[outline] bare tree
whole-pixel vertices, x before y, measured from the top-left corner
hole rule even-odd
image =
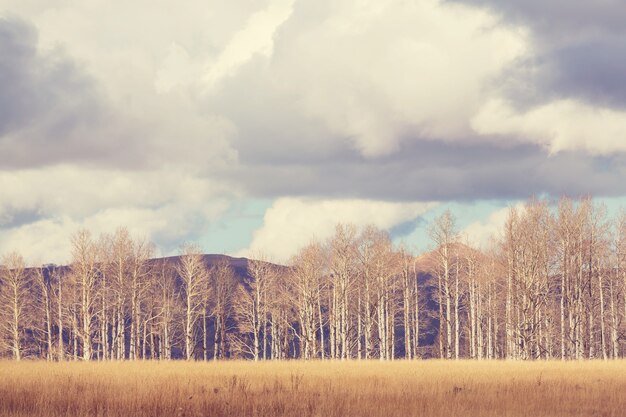
[[[106,274],[114,300],[112,324],[112,348],[114,356],[117,360],[123,360],[127,357],[126,350],[126,326],[129,286],[129,279],[132,261],[133,243],[127,228],[118,228],[113,236],[110,238],[107,256],[108,261]]]
[[[289,357],[289,346],[293,328],[292,323],[296,321],[298,317],[293,313],[292,302],[293,296],[291,292],[290,280],[291,276],[289,271],[284,269],[278,269],[272,279],[272,285],[268,286],[266,303],[268,311],[269,341],[269,354],[270,359],[275,360],[283,359]]]
[[[30,300],[29,295],[29,279],[25,269],[25,262],[23,257],[17,252],[12,252],[2,258],[0,269],[0,305],[5,317],[2,321],[3,329],[8,336],[10,349],[14,359],[19,361],[23,355],[23,334],[25,327],[26,314]]]
[[[243,346],[252,357],[256,361],[263,358],[267,349],[267,333],[268,301],[267,294],[271,285],[273,285],[273,279],[275,272],[272,265],[268,263],[263,255],[259,255],[257,259],[248,261],[247,271],[250,278],[246,286],[238,286],[237,295],[234,301],[240,336],[249,337],[250,341],[249,343],[245,340],[242,341]]]
[[[626,211],[622,210],[616,221],[615,228],[615,241],[613,246],[614,258],[614,277],[611,288],[612,298],[612,325],[613,357],[616,358],[620,356],[620,348],[619,343],[620,339],[619,335],[622,329],[622,324],[626,322]],[[619,304],[620,286],[621,288],[621,301],[623,308],[623,313],[620,319],[619,308]]]
[[[405,248],[401,248],[398,257],[400,263],[400,267],[402,294],[402,303],[404,336],[404,343],[405,359],[411,359],[416,357],[419,341],[419,291],[415,269],[415,259]]]
[[[77,327],[78,335],[82,344],[82,360],[91,360],[93,356],[93,334],[96,323],[96,307],[95,303],[97,299],[98,284],[97,273],[97,258],[98,254],[96,245],[88,231],[83,229],[74,234],[72,238],[72,254],[71,275],[74,282],[77,293],[79,306],[77,321],[80,327]]]
[[[545,346],[542,336],[543,328],[543,320],[549,287],[550,263],[551,218],[546,204],[532,199],[525,207],[523,213],[519,216],[513,211],[509,218],[505,247],[508,252],[510,285],[508,299],[513,302],[514,312],[509,311],[509,325],[515,337],[514,357],[529,358],[539,358]]]
[[[152,245],[145,240],[137,240],[131,242],[131,253],[129,269],[129,282],[130,314],[130,355],[131,359],[137,359],[140,355],[140,339],[145,342],[145,338],[141,339],[141,327],[143,321],[141,315],[141,309],[144,298],[149,292],[149,285],[147,281],[151,272],[149,269],[148,259],[152,256],[153,250]]]
[[[373,227],[366,227],[363,231],[359,239],[356,253],[358,262],[358,275],[360,280],[359,293],[359,319],[358,326],[360,335],[358,336],[359,342],[363,337],[363,342],[361,349],[359,349],[359,358],[369,359],[373,356],[374,348],[374,321],[378,306],[378,299],[376,295],[375,265],[376,253],[376,247],[381,236],[378,230]]]
[[[52,267],[50,285],[52,290],[53,298],[56,304],[56,309],[57,339],[57,357],[59,361],[63,361],[65,357],[64,328],[64,318],[65,304],[64,293],[65,289],[64,286],[66,278],[61,268]]]
[[[291,300],[297,315],[299,324],[299,331],[298,336],[301,343],[301,354],[304,359],[314,358],[317,352],[317,331],[319,327],[320,294],[325,272],[325,262],[321,245],[317,244],[310,244],[301,249],[291,262],[292,267],[290,277],[292,300]]]
[[[456,228],[456,220],[449,210],[448,210],[434,220],[430,227],[429,232],[431,239],[435,246],[435,252],[437,256],[436,274],[438,278],[439,306],[440,315],[439,319],[441,327],[445,322],[446,330],[445,358],[452,358],[452,345],[453,341],[452,324],[452,301],[453,295],[451,285],[451,278],[453,271],[454,256],[453,252],[455,244],[458,243],[458,232]],[[443,305],[445,300],[445,317]]]
[[[226,343],[229,321],[234,312],[234,302],[239,284],[236,279],[234,273],[227,260],[224,259],[219,261],[209,272],[210,282],[209,287],[212,293],[213,304],[212,313],[215,322],[214,331],[214,339],[213,360],[222,359],[227,357]]]
[[[155,317],[159,331],[159,344],[158,355],[159,359],[172,359],[172,353],[174,342],[176,329],[177,319],[180,315],[181,307],[181,301],[178,296],[176,284],[176,273],[175,269],[166,259],[160,259],[153,269],[154,277],[156,279],[155,286],[155,290],[160,301],[157,305]]]
[[[376,302],[376,319],[378,334],[378,344],[379,358],[383,360],[395,359],[395,322],[396,292],[399,263],[396,256],[397,254],[393,252],[391,241],[387,234],[381,232],[376,240],[373,259],[374,263],[373,273],[375,278]]]
[[[0,269],[0,341],[2,354],[18,359],[32,357],[84,360],[135,359],[173,359],[181,354],[187,359],[200,358],[199,349],[205,360],[245,356],[255,360],[297,358],[386,359],[436,356],[438,343],[440,358],[509,359],[552,359],[614,358],[623,357],[626,316],[626,213],[610,219],[605,208],[589,198],[578,200],[562,198],[556,207],[546,200],[530,199],[522,208],[512,208],[494,246],[480,251],[460,242],[453,215],[446,211],[432,223],[429,232],[435,250],[416,258],[405,249],[395,250],[388,233],[371,226],[358,230],[353,226],[337,225],[334,235],[323,241],[315,241],[298,252],[288,267],[273,266],[262,258],[248,261],[245,275],[224,256],[208,271],[206,265],[208,260],[195,245],[184,245],[179,259],[152,260],[152,244],[132,237],[124,227],[95,241],[85,229],[72,236],[72,263],[67,267],[26,268],[22,257],[15,253],[3,257]],[[420,332],[426,334],[421,341],[436,339],[433,346],[420,346]]]
[[[191,244],[186,244],[181,249],[180,261],[176,268],[182,284],[181,289],[185,311],[184,322],[185,358],[189,360],[193,359],[196,345],[195,330],[196,324],[202,313],[202,302],[207,286],[208,275],[202,254],[198,246]]]
[[[45,338],[46,358],[49,362],[53,357],[52,328],[53,324],[52,311],[52,274],[54,270],[43,267],[35,269],[34,274],[35,280],[39,294],[39,308],[42,314],[43,327],[42,331]]]
[[[344,225],[338,224],[334,235],[329,242],[330,254],[330,266],[332,281],[332,294],[330,328],[331,338],[331,354],[332,358],[346,359],[351,357],[351,334],[353,327],[351,322],[352,316],[351,294],[352,286],[356,276],[356,228],[352,225]]]

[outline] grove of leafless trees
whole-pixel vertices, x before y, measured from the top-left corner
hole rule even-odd
[[[407,248],[395,246],[387,233],[372,226],[359,229],[350,225],[337,225],[334,235],[324,241],[313,241],[298,252],[285,267],[270,263],[261,253],[237,271],[228,257],[214,257],[210,263],[197,245],[184,244],[178,257],[154,259],[152,243],[134,237],[123,227],[112,234],[95,237],[83,229],[72,236],[72,261],[66,266],[28,267],[20,253],[9,253],[0,259],[0,356],[20,360],[30,358],[53,360],[218,360],[241,357],[254,360],[303,359],[414,359],[431,357],[449,359],[614,359],[626,355],[626,214],[610,219],[605,208],[590,199],[562,199],[556,204],[531,198],[523,207],[511,208],[506,222],[487,247],[472,247],[459,231],[453,214],[446,211],[427,227],[433,250],[415,257]]]

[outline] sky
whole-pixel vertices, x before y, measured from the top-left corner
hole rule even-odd
[[[156,243],[159,255],[174,254],[184,241],[199,242],[206,252],[265,257],[283,263],[308,241],[330,237],[336,223],[373,224],[388,231],[396,242],[421,251],[428,247],[427,224],[435,217],[450,208],[468,239],[484,245],[504,221],[508,208],[534,195],[548,197],[592,195],[615,212],[626,203],[626,24],[626,4],[621,0],[439,0],[191,0],[180,2],[157,0],[104,1],[42,0],[0,0],[0,253],[20,250],[31,264],[69,261],[70,236],[83,226],[95,234],[111,232],[121,226]]]

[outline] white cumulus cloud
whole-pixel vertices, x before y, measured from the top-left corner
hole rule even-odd
[[[504,228],[512,207],[505,207],[494,211],[490,214],[486,220],[472,222],[463,229],[460,234],[462,239],[468,243],[479,248],[486,248],[500,240],[503,236]],[[520,203],[514,206],[518,213],[524,211],[524,204]]]
[[[448,140],[463,140],[471,131],[469,121],[491,91],[489,87],[505,68],[527,52],[528,44],[525,32],[517,28],[498,26],[496,18],[484,11],[434,0],[402,1],[376,1],[339,0],[317,2],[313,5],[300,3],[292,19],[283,26],[277,35],[271,67],[277,88],[294,100],[301,112],[325,125],[337,136],[348,139],[365,157],[375,157],[392,153],[397,150],[402,137],[411,134],[418,137]]]
[[[183,241],[196,239],[202,236],[208,225],[227,210],[233,198],[237,198],[237,192],[225,183],[220,183],[182,171],[129,172],[79,168],[71,166],[58,166],[38,170],[0,171],[0,188],[2,192],[0,203],[0,254],[15,250],[22,252],[30,262],[50,262],[63,263],[69,260],[69,236],[81,227],[87,228],[95,234],[112,232],[118,227],[126,227],[135,234],[150,239],[158,244],[166,253],[174,249]]]
[[[626,151],[626,112],[609,108],[591,106],[583,102],[571,99],[559,100],[538,106],[525,111],[518,111],[503,99],[495,99],[486,103],[478,114],[473,118],[472,125],[478,133],[487,134],[513,135],[525,141],[531,141],[543,145],[553,153],[569,150],[584,150],[594,154],[609,154]]]
[[[435,206],[435,203],[397,203],[368,200],[331,200],[285,197],[277,200],[265,213],[263,226],[255,232],[250,247],[239,254],[244,255],[257,252],[264,252],[273,260],[279,262],[285,262],[301,248],[313,240],[324,240],[333,234],[337,223],[346,223],[353,224],[358,227],[372,224],[383,229],[388,229],[405,222],[413,220]]]
[[[244,64],[257,54],[268,57],[273,53],[273,36],[278,27],[288,19],[292,11],[294,0],[273,0],[266,8],[255,13],[250,17],[245,27],[236,33],[215,59],[210,59],[206,65],[207,69],[203,79],[208,89],[213,88],[222,78],[233,74],[237,68]]]

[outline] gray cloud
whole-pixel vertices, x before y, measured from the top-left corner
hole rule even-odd
[[[544,79],[540,81],[540,88],[550,89],[555,95],[580,97],[596,104],[622,108],[626,107],[626,83],[624,83],[624,74],[626,74],[626,34],[622,37],[615,38],[595,39],[558,49],[546,57],[546,64],[547,70]]]
[[[540,0],[446,0],[451,3],[461,3],[484,7],[501,14],[506,20],[518,24],[522,24],[533,27],[539,36],[551,37],[555,40],[575,38],[582,35],[603,34],[626,34],[626,28],[623,23],[626,19],[626,9],[622,0],[575,1],[567,0],[552,0],[548,1]]]
[[[229,123],[212,114],[201,114],[191,98],[178,94],[143,94],[143,90],[121,87],[113,89],[89,70],[86,65],[63,44],[40,42],[37,27],[20,17],[0,17],[0,180],[0,253],[15,247],[29,256],[45,254],[52,259],[64,259],[68,252],[69,234],[82,225],[96,232],[109,231],[119,225],[127,225],[139,234],[153,237],[163,248],[170,249],[186,240],[198,238],[210,223],[226,209],[237,188],[225,178],[218,180],[211,177],[211,169],[233,163],[236,158],[226,139]]]
[[[0,97],[0,163],[3,168],[37,166],[62,162],[111,158],[114,148],[109,141],[102,141],[98,131],[107,126],[109,114],[102,99],[97,93],[94,82],[81,71],[72,60],[60,51],[41,53],[37,47],[37,33],[34,27],[16,17],[0,18],[0,52],[3,58],[0,62],[0,89],[3,93]]]
[[[30,68],[30,62],[35,54],[33,45],[36,39],[36,34],[33,29],[16,20],[5,19],[0,19],[0,52],[3,58],[0,62],[0,84],[3,93],[0,97],[0,134],[4,134],[11,130],[22,126],[33,118],[31,114],[40,111],[41,103],[34,96],[36,92],[29,88],[28,83],[25,79],[29,76],[25,71]]]
[[[550,156],[541,146],[531,145],[501,146],[486,144],[469,143],[465,144],[430,141],[420,141],[404,147],[397,155],[377,160],[367,160],[355,154],[346,159],[308,164],[291,163],[286,155],[282,164],[258,162],[242,169],[238,174],[240,180],[246,184],[250,193],[263,196],[298,195],[332,196],[339,198],[371,198],[394,201],[435,201],[489,199],[516,199],[545,193],[553,194],[613,196],[626,194],[626,185],[621,179],[626,176],[626,159],[623,154],[607,157],[593,157],[581,152],[564,152]]]
[[[220,110],[239,127],[235,142],[241,164],[237,170],[227,173],[245,185],[248,193],[261,197],[276,197],[291,195],[343,198],[372,198],[392,201],[500,199],[523,198],[533,194],[618,195],[626,193],[626,187],[620,179],[626,174],[624,167],[625,156],[620,154],[610,157],[591,156],[582,151],[564,152],[552,156],[540,145],[523,143],[523,139],[506,137],[481,138],[471,137],[458,141],[430,140],[414,137],[409,126],[398,151],[386,156],[367,158],[350,146],[347,138],[334,135],[322,124],[302,114],[289,96],[281,96],[274,87],[272,78],[263,70],[261,62],[250,62],[237,76],[226,81],[219,92],[208,101],[207,106],[213,111]],[[555,66],[563,61],[550,62],[552,68],[543,72],[545,86],[551,85],[551,96],[573,94],[573,88],[567,87],[565,79],[561,78],[561,87],[546,76],[560,73]],[[589,91],[596,89],[598,95],[603,91],[591,79],[588,84]],[[531,97],[531,101],[544,100],[547,92],[542,90],[540,97]],[[531,90],[511,91],[510,94],[529,95]],[[502,75],[514,77],[523,73],[523,67],[518,73]],[[569,82],[576,84],[574,72]],[[535,90],[540,91],[539,85],[533,84]],[[526,81],[536,83],[536,79]]]
[[[151,96],[142,96],[138,91],[118,92],[125,100],[114,100],[106,94],[101,82],[85,71],[76,61],[61,50],[43,51],[39,49],[36,28],[18,17],[0,18],[0,52],[3,58],[0,62],[0,106],[0,168],[33,168],[61,163],[66,163],[133,170],[154,169],[165,164],[190,167],[195,171],[204,170],[203,165],[212,166],[219,163],[229,164],[236,158],[225,139],[230,129],[227,122],[212,114],[199,114],[192,97],[177,95],[159,95],[153,91]]]
[[[593,156],[583,151],[570,150],[551,155],[542,145],[529,143],[524,137],[480,137],[472,134],[452,139],[424,134],[421,126],[392,113],[389,127],[399,145],[396,150],[387,155],[365,156],[353,145],[353,138],[331,129],[322,119],[306,112],[302,105],[308,94],[339,114],[350,112],[341,106],[350,97],[365,110],[363,119],[366,124],[373,118],[384,119],[395,101],[385,102],[386,98],[407,93],[410,100],[399,109],[423,106],[419,94],[411,93],[429,85],[430,79],[401,78],[405,91],[396,91],[386,78],[382,84],[365,68],[353,72],[351,60],[368,61],[361,55],[369,44],[360,45],[347,35],[331,37],[321,29],[332,14],[325,1],[310,7],[298,1],[293,15],[275,37],[275,55],[268,60],[258,57],[239,69],[236,75],[224,80],[217,92],[205,101],[209,112],[220,111],[238,127],[238,134],[234,143],[242,165],[230,174],[246,186],[249,193],[261,197],[279,197],[285,195],[372,198],[394,201],[475,199],[488,198],[524,198],[533,194],[566,194],[622,195],[626,188],[619,179],[626,173],[623,167],[625,156],[617,153],[612,157]],[[481,88],[505,92],[519,106],[532,106],[560,98],[575,97],[605,105],[619,106],[624,97],[622,78],[625,54],[610,55],[611,50],[622,48],[618,26],[608,31],[615,41],[612,47],[600,48],[585,36],[578,42],[569,42],[569,30],[577,27],[576,16],[583,18],[587,8],[581,6],[580,10],[565,10],[567,23],[558,32],[550,32],[555,39],[549,46],[535,43],[529,57],[516,60],[494,78],[487,78]],[[396,26],[375,39],[372,48],[381,43],[390,47],[401,40],[420,40],[409,25],[405,28],[401,17]],[[517,9],[515,3],[504,2],[505,18],[521,23],[522,18],[531,18],[542,9],[537,1]],[[392,62],[376,62],[383,68],[409,68],[414,57],[406,56]],[[463,76],[463,68],[455,68],[452,74],[440,74],[440,78]],[[455,91],[442,90],[440,95],[454,97]],[[318,49],[310,39],[319,39],[324,48]],[[451,124],[457,115],[444,113]],[[596,17],[612,19],[611,12]],[[544,13],[556,13],[549,4]],[[489,5],[485,2],[470,1],[474,5]],[[373,33],[385,26],[375,24]],[[428,100],[436,103],[440,97],[433,96]],[[291,67],[289,59],[300,60]],[[396,37],[385,38],[397,30]],[[389,79],[397,73],[390,70]],[[540,24],[535,30],[544,30]],[[367,32],[364,28],[357,36]]]
[[[266,63],[260,57],[248,63],[239,70],[236,77],[227,78],[223,82],[220,89],[213,94],[205,98],[204,106],[207,113],[222,113],[237,126],[237,135],[232,138],[233,147],[237,149],[240,163],[244,166],[261,162],[265,164],[280,164],[286,161],[291,164],[324,163],[333,160],[339,161],[353,154],[353,150],[345,141],[333,136],[323,124],[306,116],[295,107],[294,98],[280,93],[278,86],[265,67]]]
[[[519,60],[505,75],[502,80],[505,88],[509,89],[510,98],[515,99],[518,105],[530,105],[550,99],[575,98],[597,105],[623,108],[626,104],[626,87],[623,81],[626,70],[626,19],[626,8],[622,0],[604,0],[592,2],[561,0],[546,1],[538,0],[449,0],[450,3],[460,3],[483,7],[499,14],[505,23],[510,23],[530,28],[533,41],[532,55],[526,60]]]
[[[626,196],[626,157],[624,147],[610,146],[626,125],[621,114],[602,112],[602,105],[623,110],[626,103],[626,10],[619,1],[455,0],[453,10],[435,0],[368,2],[350,0],[234,2],[194,1],[173,10],[147,6],[145,1],[115,2],[107,5],[57,2],[53,5],[11,0],[8,7],[29,18],[0,18],[0,206],[0,229],[28,249],[48,252],[67,239],[67,231],[82,224],[101,231],[118,224],[132,224],[168,249],[186,239],[200,237],[235,198],[278,198],[271,227],[284,229],[284,219],[297,209],[299,225],[309,226],[319,210],[329,223],[342,207],[346,219],[360,213],[366,222],[381,200],[395,203],[385,224],[398,237],[413,231],[421,211],[402,211],[405,202],[527,198],[530,194]],[[552,155],[548,150],[555,131],[564,137]],[[356,202],[325,205],[332,198],[362,199]],[[526,117],[524,111],[544,106],[543,113]],[[485,106],[496,98],[513,106]],[[145,12],[139,32],[134,16]],[[515,25],[531,28],[528,39]],[[474,121],[487,108],[487,115],[478,126]],[[602,146],[588,146],[590,141],[602,142]],[[57,236],[38,242],[43,235]]]
[[[0,217],[0,229],[7,229],[14,228],[29,224],[37,221],[42,219],[41,213],[37,210],[20,210],[16,213],[1,213],[4,215]]]
[[[330,2],[296,2],[292,16],[276,31],[272,54],[251,53],[251,58],[222,77],[213,91],[200,97],[195,81],[182,81],[171,94],[142,96],[138,104],[150,104],[139,122],[123,116],[127,108],[108,98],[98,89],[99,81],[88,76],[72,59],[59,52],[40,52],[35,28],[17,18],[0,19],[0,50],[6,58],[0,64],[0,88],[8,93],[0,96],[0,163],[3,167],[32,166],[62,162],[96,164],[135,169],[172,164],[185,164],[203,175],[208,168],[222,180],[244,185],[248,194],[260,197],[301,196],[374,198],[399,201],[498,198],[518,198],[540,193],[618,195],[626,191],[619,179],[625,175],[623,154],[599,158],[577,150],[551,155],[539,145],[524,144],[524,138],[462,136],[449,138],[425,133],[429,124],[459,124],[458,133],[485,97],[475,91],[504,89],[515,100],[535,104],[561,97],[579,97],[617,107],[626,104],[626,90],[621,82],[626,64],[622,22],[625,12],[616,2],[608,1],[601,7],[564,2],[464,0],[468,4],[496,9],[506,21],[531,26],[537,39],[528,61],[515,60],[516,68],[486,68],[480,60],[472,65],[479,68],[471,75],[456,67],[443,74],[431,74],[418,55],[406,55],[425,40],[435,57],[447,45],[448,31],[438,27],[431,33],[417,33],[412,18],[424,11],[452,23],[464,23],[458,16],[430,7],[415,8],[408,4],[382,7],[379,20],[365,14],[353,18],[362,20],[366,29],[352,27],[352,3],[343,2],[344,8],[334,9]],[[372,126],[381,128],[395,143],[377,154],[364,155],[354,137]],[[448,88],[438,96],[424,95],[421,90],[436,82]],[[401,45],[397,55],[382,57],[377,53],[388,51],[390,45]],[[473,83],[475,87],[459,94],[451,79],[462,85]],[[515,44],[508,34],[494,34],[503,45]],[[348,30],[332,22],[337,9]],[[432,78],[408,78],[416,68]],[[475,42],[490,57],[491,37],[487,43]],[[386,138],[376,138],[376,131],[367,139],[384,144]],[[236,134],[226,135],[222,125],[230,125]],[[465,55],[454,56],[453,62],[463,62]],[[474,26],[462,29],[474,35]]]

